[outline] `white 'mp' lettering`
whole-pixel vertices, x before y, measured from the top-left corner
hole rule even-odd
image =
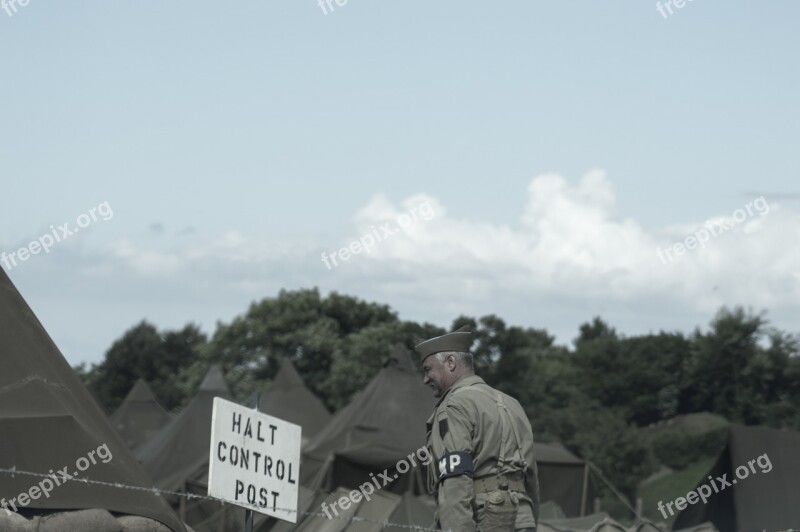
[[[461,461],[459,456],[454,454],[449,457],[450,464],[449,472],[453,472],[458,465],[460,465]]]

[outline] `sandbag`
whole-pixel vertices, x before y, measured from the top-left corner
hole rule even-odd
[[[36,523],[25,518],[17,513],[13,512],[8,513],[4,510],[0,510],[0,531],[21,532],[35,532],[35,527]]]
[[[139,516],[125,515],[117,518],[117,522],[122,525],[122,532],[172,532],[172,530],[159,522],[149,518]]]
[[[61,512],[48,515],[42,517],[39,526],[38,532],[122,532],[122,526],[107,510],[101,509],[89,509],[66,512]]]

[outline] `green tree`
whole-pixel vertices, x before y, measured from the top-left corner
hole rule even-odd
[[[686,392],[688,407],[692,411],[707,411],[719,414],[731,419],[745,421],[744,417],[753,418],[745,414],[748,407],[744,403],[753,398],[752,390],[747,390],[748,380],[751,388],[754,384],[751,378],[747,379],[748,368],[759,353],[758,341],[764,336],[766,322],[762,316],[746,312],[741,308],[730,310],[722,308],[711,324],[711,331],[702,334],[698,329],[692,337],[692,347],[687,363],[689,381]]]
[[[342,399],[337,388],[325,384],[332,376],[332,364],[338,349],[340,360],[348,357],[342,346],[348,337],[356,337],[365,329],[382,326],[395,326],[400,323],[395,313],[386,305],[366,302],[353,297],[332,293],[324,299],[315,288],[292,291],[281,290],[276,298],[265,298],[251,305],[246,314],[236,318],[229,324],[220,324],[197,366],[186,371],[184,378],[189,382],[197,380],[202,372],[199,368],[206,367],[211,363],[219,363],[223,365],[234,394],[240,400],[246,400],[250,393],[272,378],[278,370],[281,358],[288,357],[293,361],[307,385],[331,407],[342,405]],[[364,375],[354,375],[353,384],[346,385],[342,393],[348,398]],[[391,338],[385,338],[381,350],[389,349]],[[341,380],[339,370],[335,378]]]
[[[186,400],[186,392],[175,386],[175,377],[178,372],[197,358],[206,341],[206,337],[195,324],[189,324],[179,331],[168,331],[160,332],[151,324],[144,321],[125,332],[121,338],[114,342],[106,353],[104,361],[87,371],[83,368],[84,374],[83,378],[92,393],[109,412],[115,410],[139,378],[144,379],[163,406],[169,410],[181,405]]]
[[[691,344],[681,333],[662,333],[622,338],[598,317],[593,322],[582,325],[573,359],[579,375],[578,384],[587,394],[603,405],[621,412],[626,420],[641,426],[672,417],[677,414],[685,400],[681,392],[686,385],[684,368]]]
[[[442,329],[429,324],[420,325],[412,322],[403,322],[397,321],[371,325],[343,338],[334,351],[330,374],[323,386],[327,398],[334,410],[347,405],[358,391],[362,390],[382,368],[395,344],[400,344],[406,348],[413,346],[421,339],[435,336],[445,333]],[[419,358],[416,352],[410,351],[411,359],[419,370],[419,379],[423,378]]]

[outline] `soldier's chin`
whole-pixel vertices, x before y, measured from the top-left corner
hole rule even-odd
[[[432,387],[433,392],[433,396],[436,398],[441,397],[442,393],[442,391],[440,387]]]

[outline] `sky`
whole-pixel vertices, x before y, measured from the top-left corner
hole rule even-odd
[[[511,324],[545,329],[568,346],[582,324],[598,314],[624,335],[705,328],[720,307],[741,305],[765,314],[772,325],[796,334],[800,328],[800,86],[798,2],[687,1],[682,5],[640,1],[376,2],[349,0],[320,5],[314,0],[223,3],[199,1],[62,3],[4,0],[0,12],[0,75],[5,89],[0,107],[0,260],[3,267],[71,364],[100,362],[111,343],[143,318],[167,330],[195,322],[206,332],[246,311],[250,302],[277,295],[280,290],[316,287],[390,305],[404,319],[449,326],[457,316],[497,314]]]

